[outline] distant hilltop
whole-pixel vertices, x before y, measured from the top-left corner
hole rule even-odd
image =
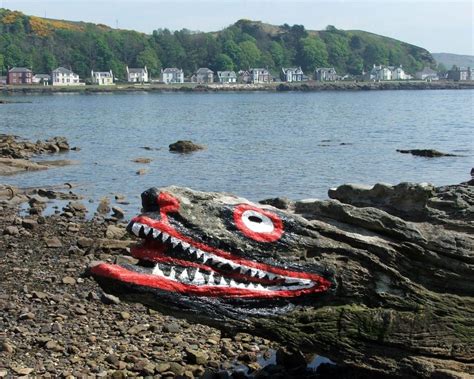
[[[264,67],[277,76],[282,67],[301,67],[304,71],[313,72],[316,67],[333,67],[341,74],[359,75],[372,69],[374,64],[396,66],[402,66],[406,72],[412,74],[426,67],[436,68],[436,62],[427,50],[401,41],[367,32],[355,30],[341,30],[331,25],[322,31],[307,30],[301,25],[271,25],[256,21],[240,20],[219,32],[192,32],[186,29],[173,32],[166,29],[156,29],[151,35],[128,30],[114,29],[105,25],[42,18],[0,8],[0,67],[4,76],[10,67],[27,67],[38,73],[48,73],[59,66],[63,66],[85,77],[92,71],[113,71],[116,77],[126,78],[126,67],[148,67],[151,76],[159,75],[161,69],[167,67],[179,67],[189,76],[200,67],[207,67],[215,71],[246,70],[251,67]]]
[[[436,62],[445,66],[445,68],[449,69],[453,66],[462,67],[469,67],[474,68],[474,55],[462,55],[447,53],[431,53]]]

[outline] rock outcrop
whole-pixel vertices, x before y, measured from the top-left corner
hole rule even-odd
[[[131,221],[128,231],[145,239],[144,246],[132,250],[133,257],[149,263],[118,265],[95,263],[90,271],[102,286],[125,299],[141,302],[161,311],[181,315],[195,322],[205,322],[230,332],[242,330],[274,340],[296,350],[321,354],[342,365],[400,377],[459,378],[474,375],[474,248],[473,225],[474,187],[468,183],[436,188],[432,186],[403,183],[397,186],[377,185],[372,188],[345,186],[330,191],[331,200],[283,201],[271,200],[286,210],[254,204],[230,194],[206,193],[175,187],[147,190],[142,196],[144,213]]]
[[[205,149],[205,146],[198,144],[188,140],[178,140],[178,141],[174,143],[169,145],[169,149],[171,152],[184,153],[189,153]]]
[[[453,157],[457,155],[446,153],[444,153],[434,149],[411,149],[405,150],[401,149],[397,149],[397,152],[404,154],[411,154],[415,156],[428,157],[428,158],[445,157]]]
[[[30,158],[35,155],[48,154],[66,152],[71,149],[65,137],[56,137],[43,141],[38,141],[34,143],[20,139],[19,137],[11,135],[0,135],[0,175],[10,175],[22,172],[44,170],[52,167],[63,166],[78,163],[71,160],[52,160],[48,161],[44,160],[37,162],[31,160]]]

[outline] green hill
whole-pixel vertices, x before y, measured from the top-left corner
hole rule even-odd
[[[427,50],[393,39],[362,31],[343,31],[329,25],[324,31],[308,31],[301,25],[288,25],[276,26],[248,20],[241,20],[218,32],[192,32],[186,29],[174,32],[164,29],[157,29],[150,35],[128,30],[114,29],[104,25],[48,19],[25,15],[20,12],[0,9],[0,66],[4,74],[8,67],[23,66],[32,68],[34,72],[41,73],[49,72],[58,66],[70,67],[83,77],[89,76],[90,70],[113,70],[116,76],[125,77],[125,65],[132,67],[147,65],[153,75],[157,76],[161,67],[182,67],[187,76],[200,67],[208,67],[214,70],[237,70],[252,67],[267,67],[276,75],[282,66],[300,66],[309,74],[316,67],[334,66],[341,73],[359,74],[376,64],[402,65],[410,73],[427,66],[435,67],[435,61]]]
[[[469,67],[474,68],[474,56],[470,55],[462,55],[447,53],[432,53],[433,58],[435,59],[437,63],[444,65],[448,70],[454,65],[458,67]]]

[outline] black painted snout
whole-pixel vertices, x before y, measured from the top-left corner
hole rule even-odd
[[[142,207],[144,212],[154,212],[159,211],[159,207],[158,200],[159,191],[155,188],[150,188],[142,193],[141,195],[142,203]]]

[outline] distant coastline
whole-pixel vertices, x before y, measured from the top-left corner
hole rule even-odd
[[[474,81],[461,81],[457,82],[449,81],[435,81],[431,82],[421,81],[397,81],[375,82],[350,81],[328,82],[319,82],[311,81],[297,84],[289,83],[253,84],[231,84],[227,85],[217,84],[198,84],[194,83],[174,84],[156,84],[132,85],[127,83],[110,86],[86,85],[88,86],[63,86],[13,85],[0,87],[0,93],[5,95],[12,94],[22,94],[79,93],[102,93],[143,91],[148,92],[252,92],[256,91],[275,92],[306,92],[329,91],[359,91],[382,90],[413,90],[474,89]]]

